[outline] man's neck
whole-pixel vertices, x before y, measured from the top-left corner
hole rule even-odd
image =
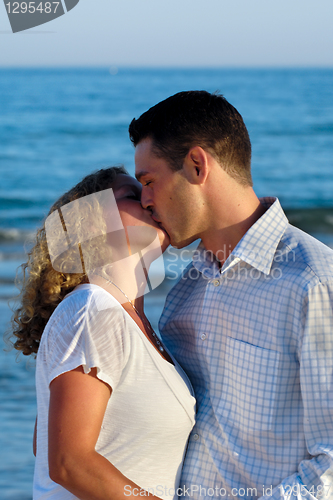
[[[230,219],[228,223],[224,222],[219,224],[219,220],[216,216],[216,221],[214,225],[205,232],[202,236],[202,241],[206,250],[211,251],[219,262],[221,267],[227,259],[239,242],[254,223],[265,213],[266,209],[260,202],[257,197],[256,197],[251,200],[246,209],[239,209],[235,208],[235,211]]]

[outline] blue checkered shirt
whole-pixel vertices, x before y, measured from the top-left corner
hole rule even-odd
[[[249,229],[220,269],[217,260],[200,244],[190,264],[168,296],[159,326],[164,341],[188,374],[197,396],[197,421],[190,437],[178,495],[195,499],[210,498],[220,500],[226,498],[279,500],[288,498],[329,500],[333,498],[333,251],[326,246],[302,231],[290,225],[277,199],[264,197],[260,202],[268,208],[264,215]]]

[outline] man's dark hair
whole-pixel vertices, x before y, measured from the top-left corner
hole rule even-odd
[[[129,127],[130,138],[135,146],[143,140],[148,138],[152,139],[152,150],[155,155],[168,161],[172,170],[176,171],[182,168],[184,159],[192,146],[199,146],[211,154],[230,176],[236,179],[240,184],[252,186],[251,169],[251,145],[248,132],[241,116],[238,112],[222,95],[215,93],[211,94],[205,91],[188,91],[178,93],[157,104],[144,113],[137,119],[133,119]]]

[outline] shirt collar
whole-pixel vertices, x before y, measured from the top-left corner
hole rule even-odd
[[[220,272],[218,261],[212,253],[206,250],[202,241],[193,255],[193,264],[196,269],[207,276],[208,278],[212,278],[223,272],[241,260],[262,272],[268,275],[270,272],[276,250],[285,231],[288,224],[288,220],[283,211],[279,201],[277,198],[266,197],[259,200],[267,210],[250,228],[239,242],[225,262]]]
[[[198,271],[204,275],[209,279],[211,279],[219,275],[220,271],[219,262],[211,251],[207,251],[204,246],[201,240],[199,245],[195,251],[192,258],[193,265]]]

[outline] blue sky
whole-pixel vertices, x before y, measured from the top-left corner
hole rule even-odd
[[[333,67],[333,0],[167,0],[80,0],[77,6],[63,16],[46,24],[24,32],[12,34],[4,5],[0,4],[0,66],[113,66],[176,66],[180,67],[201,66],[271,67],[320,66]]]

